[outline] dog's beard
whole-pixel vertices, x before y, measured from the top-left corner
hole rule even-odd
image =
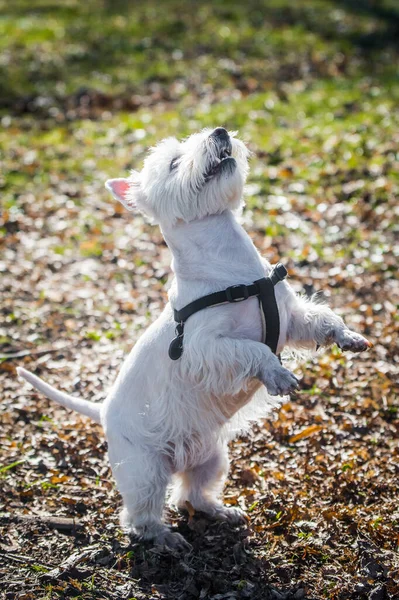
[[[216,172],[212,174],[211,178],[205,182],[201,191],[198,196],[198,202],[197,211],[206,215],[219,214],[227,209],[234,210],[240,207],[241,203],[244,181],[238,169],[234,158],[225,160],[217,166]]]

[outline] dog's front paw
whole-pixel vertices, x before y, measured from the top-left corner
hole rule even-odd
[[[260,378],[266,387],[269,394],[273,396],[282,395],[286,395],[294,391],[299,386],[299,381],[293,373],[278,363],[278,367],[269,368],[264,370]]]
[[[360,334],[354,332],[349,329],[345,329],[336,333],[335,337],[335,341],[339,348],[344,351],[361,352],[366,350],[372,347],[372,343],[370,342]]]

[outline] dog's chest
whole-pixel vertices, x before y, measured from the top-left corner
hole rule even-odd
[[[264,340],[265,333],[263,320],[258,298],[252,298],[242,302],[225,306],[225,311],[230,313],[232,332],[233,336],[245,339],[250,339],[259,342]]]

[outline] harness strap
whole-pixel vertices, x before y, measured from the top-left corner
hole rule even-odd
[[[230,303],[234,303],[244,301],[250,297],[259,295],[261,291],[257,282],[256,282],[250,285],[234,285],[222,291],[213,293],[202,297],[188,304],[180,310],[174,310],[174,320],[179,323],[184,322],[192,315],[205,308],[229,302]]]
[[[190,303],[179,310],[174,310],[174,319],[178,324],[176,328],[176,336],[172,341],[169,347],[169,357],[173,360],[177,360],[182,355],[183,349],[184,325],[185,321],[191,316],[197,312],[205,308],[226,303],[227,302],[231,303],[240,302],[254,296],[259,296],[266,324],[266,338],[265,343],[269,346],[273,353],[276,353],[280,329],[279,314],[275,295],[274,286],[280,281],[284,280],[287,275],[287,269],[279,262],[272,270],[268,277],[262,278],[249,285],[242,284],[231,286],[222,291],[213,293],[200,298]]]
[[[273,283],[269,277],[257,281],[260,288],[260,292],[259,296],[266,323],[266,335],[265,344],[269,346],[273,353],[276,354],[280,330],[280,322],[274,287]]]

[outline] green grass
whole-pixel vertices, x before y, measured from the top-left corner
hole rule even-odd
[[[8,471],[24,463],[24,460],[18,460],[20,461],[15,461],[7,465],[0,467],[0,475],[2,475]]]
[[[9,126],[0,130],[0,145],[3,149],[4,169],[1,184],[3,205],[13,220],[23,216],[27,207],[38,216],[46,209],[67,218],[69,236],[63,240],[58,219],[45,220],[42,227],[53,240],[49,249],[56,256],[101,257],[106,245],[115,243],[106,219],[97,217],[98,209],[113,213],[113,204],[102,185],[108,177],[125,175],[131,167],[140,168],[147,148],[166,135],[184,136],[205,126],[222,125],[238,130],[253,152],[246,204],[267,236],[274,239],[289,229],[298,241],[290,250],[291,259],[297,261],[312,255],[328,263],[359,253],[359,248],[368,246],[361,263],[366,270],[380,269],[385,254],[391,250],[376,230],[351,226],[351,219],[362,222],[371,211],[377,222],[383,221],[385,207],[399,190],[399,174],[395,149],[399,120],[399,83],[390,80],[389,85],[367,78],[352,80],[319,79],[302,88],[291,86],[282,100],[275,91],[255,93],[240,99],[194,107],[182,102],[151,113],[147,107],[133,113],[120,112],[101,120],[79,119],[62,124],[25,117],[11,117]],[[308,240],[309,226],[337,201],[342,203],[348,227],[322,229]],[[301,211],[302,218],[282,219],[285,213]],[[391,220],[385,225],[387,230],[395,229],[395,222]],[[34,205],[25,202],[30,193],[35,199]]]
[[[166,0],[159,10],[159,3],[152,0],[142,3],[113,0],[65,0],[55,3],[51,0],[17,0],[12,3],[1,0],[0,5],[0,50],[3,54],[0,69],[0,85],[6,100],[14,100],[25,94],[35,97],[64,96],[88,87],[113,95],[126,92],[139,93],[151,82],[168,84],[180,79],[185,83],[177,94],[184,98],[185,86],[208,85],[220,90],[233,83],[239,87],[245,78],[253,78],[251,85],[272,88],[274,80],[285,81],[304,76],[336,76],[341,74],[370,73],[370,55],[379,57],[373,61],[372,70],[379,73],[390,69],[394,73],[389,52],[394,43],[399,10],[394,2],[379,2],[377,7],[368,2],[335,2],[323,0],[303,0],[293,3],[282,0],[241,2],[234,0],[228,3],[222,1],[202,2]]]

